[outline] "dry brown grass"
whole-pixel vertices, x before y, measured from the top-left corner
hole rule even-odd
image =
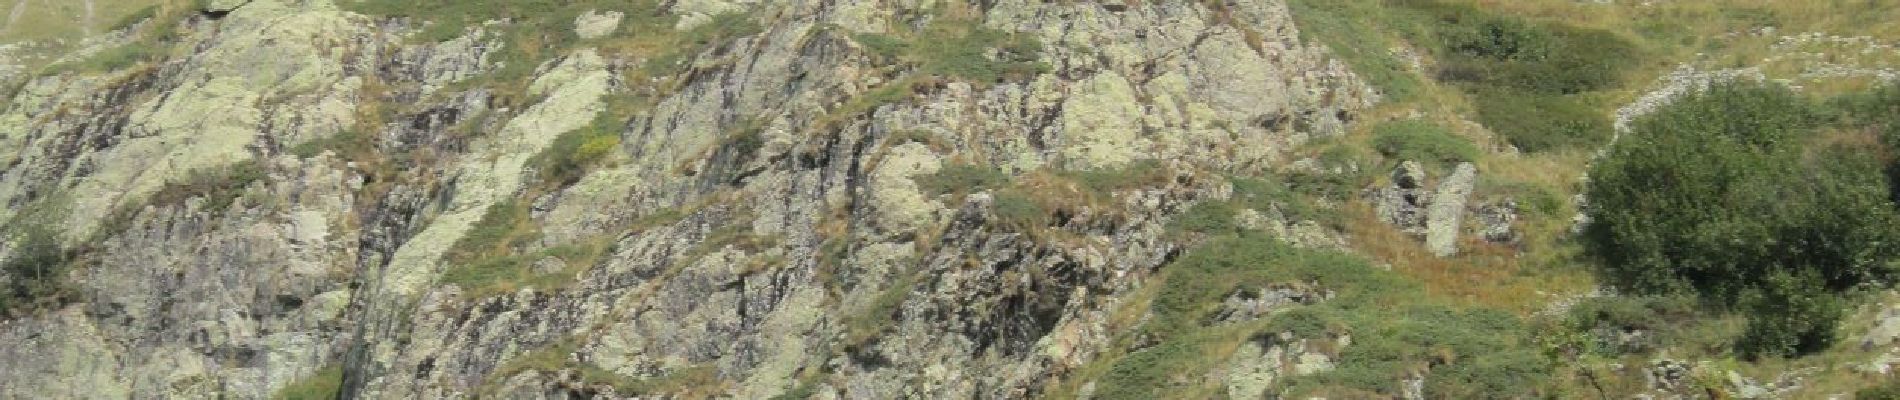
[[[1572,268],[1552,268],[1536,263],[1538,259],[1521,254],[1511,247],[1487,243],[1469,237],[1461,243],[1462,254],[1451,257],[1438,258],[1424,247],[1420,239],[1379,220],[1368,204],[1356,203],[1342,208],[1346,216],[1345,230],[1355,248],[1376,262],[1391,266],[1393,271],[1421,283],[1427,293],[1466,305],[1490,307],[1527,315],[1543,309],[1555,296],[1589,291],[1594,283],[1585,270]]]

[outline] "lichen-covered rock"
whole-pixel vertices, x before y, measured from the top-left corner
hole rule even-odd
[[[983,27],[1039,39],[1046,72],[991,83],[928,76],[879,64],[849,32],[888,32],[939,6],[933,2],[757,1],[669,1],[684,30],[733,12],[762,28],[687,52],[676,75],[631,82],[643,60],[606,49],[550,52],[519,82],[487,88],[463,84],[499,68],[499,20],[437,43],[412,43],[413,23],[349,14],[330,1],[252,0],[221,15],[193,16],[176,57],[136,71],[40,77],[24,84],[0,112],[0,222],[35,204],[62,204],[67,243],[87,245],[89,264],[73,276],[79,300],[42,314],[0,322],[0,340],[23,345],[0,350],[0,397],[265,397],[330,365],[343,371],[342,390],[358,398],[727,396],[762,399],[800,389],[816,398],[1034,397],[1108,351],[1115,311],[1140,301],[1135,294],[1185,246],[1165,225],[1198,201],[1229,198],[1232,189],[1214,175],[1269,172],[1308,138],[1335,134],[1378,97],[1324,49],[1304,44],[1279,0],[1230,0],[1220,12],[1193,1],[1110,6],[1086,2],[998,1],[970,14]],[[1047,183],[1046,205],[996,187],[928,193],[916,181],[954,163],[991,166],[1026,183],[1062,169],[1108,171],[1159,164],[1163,177],[1081,199],[1077,188]],[[480,288],[442,282],[449,251],[483,229],[496,204],[525,204],[524,233],[500,244],[535,282]],[[563,133],[596,128],[596,115],[632,103],[594,165],[573,182],[543,182],[537,169]],[[1338,237],[1316,223],[1259,215],[1258,228],[1309,246],[1338,246]],[[610,9],[572,21],[582,37],[606,35],[619,18]],[[207,190],[184,184],[203,171],[250,171],[250,175]],[[1332,360],[1293,354],[1280,374],[1322,371]],[[1257,318],[1273,307],[1260,297],[1237,304],[1236,318]],[[904,81],[901,99],[845,110]],[[1287,301],[1303,303],[1313,294],[1279,293]]]
[[[1448,177],[1441,181],[1428,209],[1426,219],[1426,246],[1436,255],[1442,257],[1456,254],[1459,236],[1462,230],[1463,219],[1469,197],[1476,183],[1477,173],[1475,166],[1470,163],[1460,163]]]
[[[594,39],[610,35],[618,28],[625,14],[618,11],[612,11],[598,12],[591,10],[580,14],[574,22],[576,35],[582,39]]]
[[[1478,209],[1479,236],[1488,242],[1506,244],[1518,242],[1519,237],[1514,225],[1518,219],[1519,208],[1517,203],[1509,198],[1502,201],[1482,205]]]
[[[1382,220],[1409,232],[1420,233],[1426,224],[1426,207],[1431,203],[1432,193],[1426,186],[1427,175],[1422,165],[1410,160],[1401,163],[1392,173],[1392,186],[1379,189],[1371,193],[1376,211]]]

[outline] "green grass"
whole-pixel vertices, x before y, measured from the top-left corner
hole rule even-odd
[[[1599,108],[1587,104],[1576,95],[1546,94],[1506,89],[1487,88],[1478,90],[1474,95],[1478,108],[1478,121],[1520,150],[1531,153],[1570,149],[1589,149],[1606,144],[1612,135],[1610,118]]]
[[[134,210],[121,210],[121,214],[129,216],[125,211],[133,211],[146,205],[157,206],[173,206],[182,205],[192,199],[203,199],[202,209],[218,213],[232,206],[247,187],[268,177],[261,161],[240,161],[228,167],[208,168],[191,171],[184,179],[170,182],[148,197],[143,204],[134,205],[128,204]]]
[[[286,150],[288,154],[303,158],[310,158],[321,154],[326,151],[333,151],[346,158],[352,155],[374,155],[378,150],[375,144],[375,138],[361,129],[346,129],[333,135],[307,141],[295,145]]]
[[[526,98],[525,90],[534,72],[543,62],[585,45],[598,48],[607,55],[643,61],[640,68],[628,70],[628,81],[646,81],[650,78],[670,78],[691,67],[692,58],[708,48],[757,33],[762,29],[750,14],[734,13],[715,15],[713,21],[683,32],[673,29],[679,19],[664,9],[666,3],[655,0],[368,0],[342,4],[348,10],[373,16],[418,18],[431,24],[411,38],[420,42],[438,42],[461,36],[469,29],[486,21],[507,20],[510,24],[484,27],[505,45],[490,58],[501,65],[498,69],[459,85],[494,89],[503,104],[521,104],[535,99]],[[590,10],[619,11],[625,14],[619,29],[608,37],[582,41],[573,31],[572,25],[577,15]]]
[[[1441,168],[1453,163],[1477,161],[1481,154],[1478,148],[1468,140],[1453,134],[1439,125],[1421,120],[1401,120],[1381,123],[1373,128],[1373,147],[1390,161],[1417,161],[1435,167]]]
[[[1241,229],[1236,221],[1240,209],[1230,202],[1216,201],[1204,201],[1195,204],[1186,211],[1175,217],[1170,223],[1169,229],[1179,232],[1189,232],[1205,234],[1219,234],[1236,233]]]
[[[560,186],[567,186],[579,181],[585,174],[607,158],[620,145],[621,121],[609,113],[601,113],[589,126],[563,133],[554,140],[551,145],[530,160],[529,167],[537,171],[542,181]]]
[[[452,266],[442,275],[441,282],[445,284],[453,284],[463,288],[469,297],[478,298],[511,293],[515,290],[526,288],[548,290],[563,287],[573,281],[579,271],[591,266],[611,250],[608,242],[597,238],[550,248],[525,254],[488,257]],[[533,270],[535,262],[550,258],[558,261],[562,269],[543,274]]]
[[[1089,170],[1062,171],[1060,175],[1075,181],[1096,194],[1105,198],[1114,192],[1158,185],[1166,182],[1173,177],[1173,172],[1156,160],[1139,160],[1118,168]]]
[[[882,291],[862,310],[846,318],[846,345],[853,347],[865,345],[878,336],[891,326],[899,309],[924,277],[913,265],[898,265],[905,270],[898,278]]]
[[[483,393],[493,392],[496,388],[492,386],[504,378],[530,371],[557,372],[570,371],[578,373],[577,380],[590,384],[608,385],[614,388],[616,394],[624,396],[636,396],[660,394],[676,394],[718,387],[717,368],[712,365],[700,365],[679,369],[658,377],[642,378],[621,375],[592,364],[574,360],[572,355],[578,351],[581,338],[566,338],[512,358],[492,372],[482,388]]]
[[[1014,79],[1021,79],[1046,71],[1050,68],[1038,60],[1042,45],[1034,36],[996,30],[982,26],[978,20],[963,18],[939,17],[920,31],[901,31],[893,35],[879,34],[855,34],[850,37],[867,49],[871,54],[884,61],[907,64],[926,74],[985,84]]]
[[[1005,191],[997,193],[994,197],[993,211],[997,219],[994,224],[1020,232],[1033,233],[1051,223],[1051,211],[1035,198],[1029,194],[1016,191]]]
[[[469,297],[477,298],[510,293],[523,288],[548,289],[559,288],[571,282],[580,271],[593,265],[603,256],[611,251],[612,238],[608,236],[585,238],[568,243],[535,251],[519,251],[540,238],[539,228],[529,218],[526,205],[518,201],[510,200],[490,207],[482,218],[445,255],[446,267],[439,282],[460,286]],[[560,261],[562,268],[549,274],[534,271],[534,263],[549,258]],[[651,223],[660,223],[673,214],[659,213]]]
[[[1153,316],[1141,331],[1159,344],[1116,358],[1098,382],[1098,397],[1108,399],[1134,399],[1209,395],[1218,383],[1201,380],[1242,340],[1275,341],[1282,333],[1322,342],[1339,335],[1351,335],[1351,343],[1330,351],[1338,362],[1338,368],[1308,376],[1284,377],[1277,387],[1293,397],[1321,396],[1334,397],[1394,396],[1399,393],[1401,380],[1413,373],[1424,373],[1428,398],[1534,397],[1547,392],[1552,364],[1533,345],[1526,325],[1510,314],[1482,308],[1461,308],[1444,305],[1421,293],[1418,284],[1344,253],[1299,249],[1260,235],[1246,234],[1221,237],[1193,249],[1162,270],[1161,286],[1151,305]],[[1314,288],[1332,294],[1324,301],[1256,321],[1219,324],[1210,319],[1224,299],[1237,290],[1277,284]],[[1323,345],[1309,351],[1329,351]]]
[[[1364,78],[1391,101],[1407,101],[1422,97],[1425,85],[1407,64],[1393,55],[1394,41],[1378,32],[1410,23],[1377,0],[1290,0],[1289,5],[1303,40],[1326,45],[1334,54],[1351,66],[1353,71]]]
[[[343,370],[341,365],[330,365],[319,370],[311,376],[295,382],[279,390],[272,398],[279,400],[330,400],[338,398],[341,393]]]
[[[934,194],[969,193],[1001,188],[1010,183],[1011,179],[1009,175],[992,166],[969,164],[948,164],[935,173],[916,177],[915,181],[924,192]]]
[[[83,1],[24,1],[22,13],[12,24],[6,21],[15,4],[11,1],[0,6],[0,45],[32,41],[44,46],[37,51],[13,54],[22,57],[10,62],[23,62],[28,72],[45,67],[44,63],[75,49],[87,32],[98,35],[132,26],[137,23],[163,14],[161,4],[177,7],[189,6],[192,2],[183,0],[115,0],[111,1],[95,1],[92,19],[87,19]],[[49,42],[55,40],[63,41],[57,45]]]

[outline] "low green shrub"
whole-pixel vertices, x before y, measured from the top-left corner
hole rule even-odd
[[[116,31],[130,28],[141,22],[160,16],[161,6],[157,5],[151,5],[125,15],[111,25],[108,30]]]

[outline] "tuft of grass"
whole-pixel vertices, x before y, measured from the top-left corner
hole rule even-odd
[[[274,399],[281,400],[326,400],[337,399],[341,394],[343,371],[342,366],[333,364],[318,370],[315,374],[297,381],[281,389],[271,397]]]
[[[607,113],[600,113],[589,126],[563,133],[554,140],[550,146],[530,160],[530,167],[537,171],[541,181],[560,186],[567,186],[579,181],[593,167],[603,161],[615,151],[620,144],[620,120]]]
[[[1114,192],[1164,184],[1173,178],[1173,172],[1156,160],[1140,160],[1118,168],[1093,170],[1065,171],[1059,174],[1078,183],[1101,197],[1105,198]]]
[[[923,277],[915,268],[909,268],[885,289],[881,292],[860,312],[846,318],[846,334],[845,343],[847,347],[857,347],[867,344],[891,326],[896,318],[904,301],[909,298],[919,282]]]
[[[940,194],[976,192],[1000,188],[1010,183],[1009,175],[994,167],[970,164],[951,164],[943,167],[936,173],[920,176],[915,179],[920,188],[927,193]]]
[[[1035,198],[1027,194],[1016,191],[1001,191],[994,196],[993,211],[997,219],[997,225],[1020,232],[1034,233],[1039,229],[1051,225],[1051,211]]]
[[[240,162],[229,167],[201,169],[189,172],[183,180],[169,182],[146,200],[145,204],[156,206],[167,206],[182,205],[188,200],[196,198],[205,199],[202,208],[208,211],[217,212],[229,208],[241,196],[244,189],[259,181],[264,180],[268,176],[261,161],[252,160]],[[124,212],[137,210],[134,208],[115,215],[131,215]]]

